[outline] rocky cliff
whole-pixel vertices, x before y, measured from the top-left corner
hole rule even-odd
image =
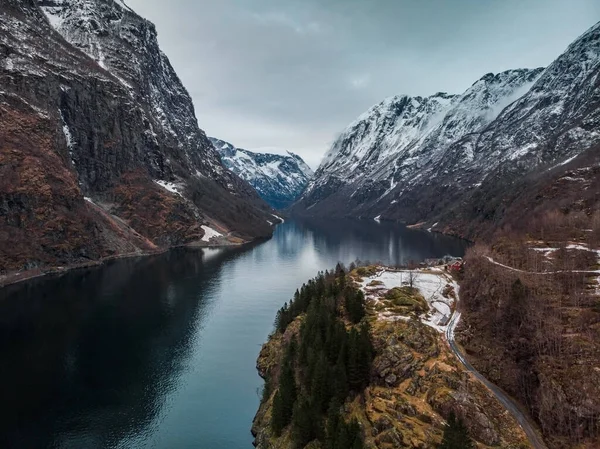
[[[6,0],[0,7],[0,112],[0,232],[3,244],[0,248],[0,270],[8,271],[97,260],[109,256],[147,251],[205,240],[207,226],[240,241],[271,235],[270,209],[244,181],[224,168],[217,153],[197,124],[191,100],[157,43],[155,27],[121,3],[110,0]]]
[[[288,156],[264,153],[257,153],[238,148],[227,142],[214,138],[209,138],[220,154],[223,164],[229,169],[251,185],[266,202],[276,209],[284,209],[291,205],[302,193],[314,173],[298,155],[288,152]]]
[[[453,413],[462,418],[478,448],[496,447],[505,449],[530,447],[522,430],[514,419],[485,387],[465,370],[452,353],[439,332],[420,320],[424,311],[418,304],[430,308],[421,294],[409,287],[402,288],[402,297],[396,295],[397,289],[388,290],[378,276],[376,267],[364,267],[349,273],[356,286],[364,285],[368,301],[366,320],[370,325],[370,333],[374,354],[368,385],[360,392],[351,393],[341,405],[341,417],[346,420],[354,419],[358,422],[362,437],[362,444],[354,447],[377,449],[406,447],[417,449],[437,447],[441,441],[446,419]],[[262,348],[257,363],[258,372],[267,380],[266,389],[252,427],[256,447],[263,449],[298,447],[315,448],[326,447],[321,436],[305,445],[295,446],[298,430],[294,421],[277,436],[272,428],[275,398],[278,393],[277,387],[289,346],[294,342],[302,355],[303,341],[301,336],[309,318],[307,314],[302,314],[289,324],[284,332],[274,332]],[[310,369],[299,355],[297,380]],[[323,425],[326,434],[325,441],[330,441],[331,415]],[[451,303],[455,292],[449,283],[443,293]],[[329,303],[336,303],[328,292],[323,298]],[[350,294],[348,290],[336,300],[344,304],[344,296]],[[382,312],[381,306],[388,303],[390,308]],[[338,316],[344,316],[346,310],[341,307]],[[330,388],[337,389],[335,382]]]

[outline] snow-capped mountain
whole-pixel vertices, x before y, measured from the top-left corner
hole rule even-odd
[[[343,132],[330,149],[299,202],[293,208],[294,213],[310,215],[337,215],[390,218],[409,222],[450,223],[460,210],[485,208],[486,198],[495,197],[530,173],[548,169],[569,160],[600,142],[600,78],[600,24],[595,26],[578,39],[555,61],[546,69],[521,69],[485,75],[461,95],[436,94],[428,98],[399,96],[385,100],[362,115]]]
[[[229,169],[251,185],[266,202],[276,209],[283,209],[291,205],[301,194],[313,175],[313,171],[298,155],[288,152],[287,156],[265,153],[258,153],[238,148],[227,142],[214,138],[209,138],[220,154],[223,164]]]
[[[260,199],[252,187],[224,167],[217,152],[198,126],[190,97],[158,45],[154,26],[136,14],[121,1],[107,0],[4,0],[0,5],[0,141],[11,144],[0,146],[0,168],[9,167],[0,176],[0,196],[5,200],[0,234],[7,236],[14,244],[0,251],[0,271],[95,260],[124,253],[134,253],[205,240],[209,228],[239,241],[272,234],[270,207]]]
[[[528,90],[540,75],[543,69],[528,70],[524,69],[504,72],[496,75],[488,74],[476,82],[462,95],[452,95],[440,93],[425,98],[421,97],[394,96],[371,108],[348,127],[335,142],[318,169],[302,200],[306,208],[318,207],[330,185],[333,195],[349,195],[358,208],[368,201],[380,201],[390,195],[389,202],[394,200],[393,191],[418,182],[443,156],[453,143],[481,129],[495,119],[502,109]]]

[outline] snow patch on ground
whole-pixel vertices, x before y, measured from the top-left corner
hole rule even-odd
[[[447,285],[452,286],[456,295],[458,295],[458,285],[442,268],[431,268],[424,270],[414,270],[414,286],[423,296],[429,306],[429,312],[421,317],[421,321],[441,332],[445,333],[456,301],[451,297],[445,297],[442,293]],[[392,271],[382,267],[374,276],[362,279],[361,288],[365,293],[365,297],[369,300],[373,300],[376,304],[380,302],[379,296],[383,289],[387,291],[396,287],[404,287],[408,285],[409,278],[411,271],[405,270]],[[378,318],[391,321],[409,319],[408,317],[390,312],[386,311],[378,313]],[[379,281],[381,285],[368,286],[373,281]]]
[[[172,193],[174,193],[182,197],[183,197],[182,193],[183,189],[184,189],[182,185],[176,183],[164,181],[162,180],[154,180],[154,182],[168,191]]]
[[[47,8],[41,8],[47,18],[51,26],[56,30],[60,29],[64,21],[64,17],[60,14],[60,10],[56,8],[49,7]]]
[[[379,222],[377,223],[381,222],[381,215],[377,215],[379,216],[374,217],[374,221]]]
[[[285,220],[282,218],[274,214],[271,214],[273,217],[281,221],[281,224],[285,223]]]
[[[577,154],[555,165],[548,169],[549,171],[553,169],[567,164],[574,160],[578,155],[579,154]]]
[[[434,223],[431,227],[427,229],[428,232],[432,232],[433,228],[435,228],[438,224],[438,222]]]
[[[579,244],[570,244],[565,248],[570,249],[574,249],[578,250],[589,251],[589,248],[586,246]]]
[[[210,227],[205,225],[200,226],[205,232],[205,233],[201,240],[205,242],[209,242],[211,239],[222,236],[222,234]]]

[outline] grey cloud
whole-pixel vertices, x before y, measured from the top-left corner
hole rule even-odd
[[[346,125],[370,106],[393,94],[428,95],[438,91],[461,92],[485,73],[520,67],[547,65],[572,41],[600,18],[600,3],[595,0],[489,0],[412,0],[253,0],[127,0],[130,6],[157,25],[160,44],[193,97],[200,125],[207,133],[249,149],[270,148],[279,152],[290,150],[301,154],[312,167],[316,165],[335,137]]]

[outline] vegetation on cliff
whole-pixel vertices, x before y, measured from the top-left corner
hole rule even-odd
[[[300,315],[304,315],[297,337],[293,336],[285,345],[283,361],[273,399],[271,427],[274,436],[279,438],[287,427],[295,447],[303,448],[314,439],[330,449],[345,448],[357,449],[364,447],[360,427],[355,421],[346,422],[340,415],[340,408],[349,395],[361,392],[369,382],[373,352],[367,323],[358,324],[365,315],[364,294],[346,281],[346,273],[339,264],[335,271],[321,274],[297,291],[293,300],[278,312],[275,323],[277,332],[284,333],[290,324]]]
[[[256,446],[260,449],[316,448],[325,449],[349,448],[390,449],[398,447],[421,448],[470,448],[469,442],[472,437],[480,448],[493,447],[517,449],[529,447],[524,434],[512,417],[484,386],[466,373],[443,341],[439,332],[421,321],[417,309],[427,305],[417,288],[402,287],[403,300],[409,300],[414,307],[396,319],[387,318],[376,310],[368,292],[356,282],[361,278],[376,275],[380,268],[365,267],[347,272],[339,265],[334,272],[325,272],[309,282],[294,294],[294,299],[278,312],[274,332],[261,351],[257,366],[266,383],[262,400],[253,425]],[[378,284],[382,298],[389,292]],[[451,289],[445,288],[447,295],[452,296]]]
[[[599,250],[600,215],[590,208],[586,210],[568,210],[548,212],[543,220],[531,220],[527,233],[505,230],[498,234],[491,245],[477,245],[468,252],[461,288],[463,318],[458,334],[459,342],[464,346],[471,362],[480,372],[520,401],[538,423],[548,446],[553,449],[598,447],[600,440],[600,350]]]

